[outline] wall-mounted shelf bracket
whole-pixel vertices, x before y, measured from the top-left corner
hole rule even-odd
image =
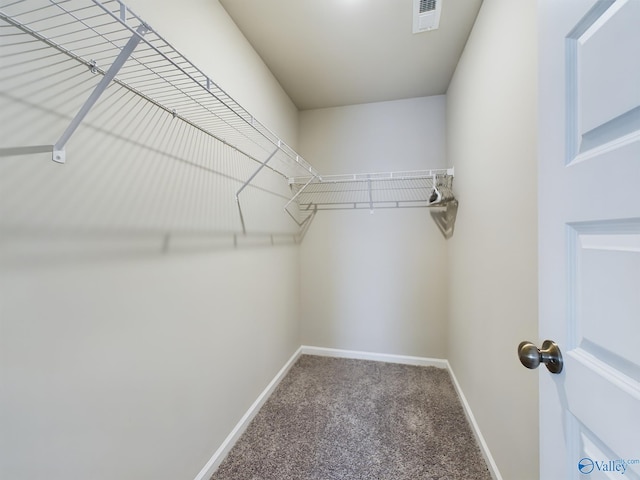
[[[255,178],[260,172],[274,157],[279,151],[281,147],[281,143],[282,142],[278,141],[278,145],[276,149],[268,156],[245,182],[238,190],[235,195],[235,199],[238,207],[239,215],[243,232],[243,235],[247,233],[246,227],[242,210],[239,196],[242,192]]]
[[[235,198],[236,196],[236,201],[239,201],[239,196],[242,191],[251,183],[260,172],[271,160],[278,152],[280,148],[280,142],[278,142],[278,146],[268,157],[265,161],[260,164],[260,165],[249,178],[240,188],[236,193]]]
[[[66,144],[103,93],[131,55],[142,39],[144,35],[149,29],[146,25],[141,24],[122,49],[110,67],[105,73],[103,77],[82,106],[60,138],[53,147],[52,160],[58,163],[65,163],[66,157],[64,149]],[[98,71],[95,62],[91,62],[91,72]]]
[[[300,221],[289,209],[290,206],[307,187],[317,178],[322,178],[316,173],[307,179],[309,180],[294,194],[294,196],[285,204],[284,209],[291,218],[296,222],[298,226],[302,228],[315,214],[317,212],[317,208],[312,209],[308,208],[305,210],[310,210],[310,212],[305,218]],[[289,179],[290,186],[293,179]]]

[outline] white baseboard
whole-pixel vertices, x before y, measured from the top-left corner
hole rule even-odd
[[[446,361],[447,367],[462,405],[463,409],[478,443],[481,451],[493,480],[503,480],[503,479],[493,458],[486,442],[477,423],[460,385],[457,380],[452,368],[448,361]]]
[[[244,432],[252,420],[266,401],[276,388],[280,382],[286,375],[301,354],[302,348],[299,348],[286,363],[267,386],[236,425],[207,463],[193,480],[209,480],[215,471],[237,441]]]
[[[309,355],[368,360],[422,366],[432,366],[447,369],[450,374],[464,411],[480,447],[481,452],[486,462],[490,472],[494,480],[503,480],[465,397],[448,360],[431,358],[346,350],[308,346],[302,345],[291,357],[248,410],[194,480],[208,480],[212,475],[263,405],[300,356],[304,354]]]
[[[422,366],[432,366],[440,368],[448,368],[448,361],[440,359],[390,354],[385,354],[370,352],[345,350],[319,347],[307,346],[302,345],[301,350],[302,354],[343,358],[367,360]]]

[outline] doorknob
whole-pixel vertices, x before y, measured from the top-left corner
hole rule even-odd
[[[550,340],[545,340],[540,350],[532,343],[528,341],[521,342],[518,347],[518,353],[521,363],[526,367],[530,369],[535,369],[542,363],[546,364],[547,368],[551,373],[558,374],[563,370],[563,361],[560,349],[556,343]]]

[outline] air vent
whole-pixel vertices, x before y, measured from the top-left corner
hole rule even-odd
[[[413,18],[413,33],[419,33],[439,28],[439,24],[442,0],[413,0],[414,13]]]
[[[420,5],[419,12],[420,14],[432,11],[436,9],[436,0],[420,0]]]

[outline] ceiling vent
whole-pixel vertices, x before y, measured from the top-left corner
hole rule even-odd
[[[439,27],[442,0],[413,0],[413,33],[418,33],[433,30]]]

